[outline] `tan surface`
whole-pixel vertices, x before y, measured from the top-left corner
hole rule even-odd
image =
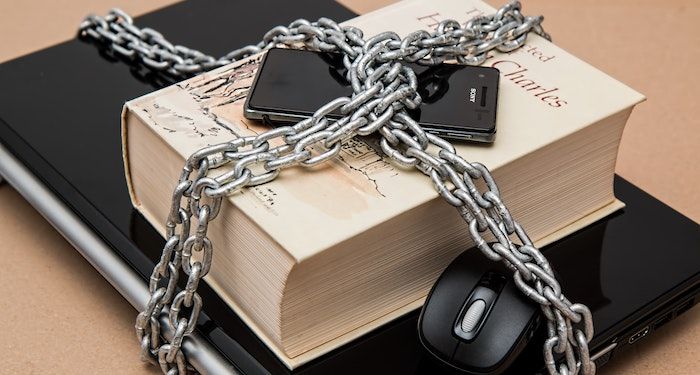
[[[134,310],[58,233],[9,186],[0,187],[0,237],[2,241],[0,256],[3,260],[0,276],[0,307],[5,323],[0,334],[0,352],[4,353],[0,374],[94,374],[124,373],[129,374],[156,373],[138,361],[136,341],[133,331]]]
[[[698,45],[700,5],[693,0],[660,2],[650,0],[605,2],[591,0],[560,2],[528,0],[525,12],[547,14],[546,26],[561,46],[647,95],[649,100],[635,110],[625,133],[617,172],[700,223],[700,171],[696,150],[700,144],[700,131],[693,106],[700,86],[700,76],[693,72],[700,55]],[[0,331],[0,350],[3,354],[0,374],[111,374],[154,374],[156,369],[139,364],[132,330],[134,311],[12,188],[3,185],[0,189],[0,268],[0,306],[5,324]],[[72,36],[75,25],[87,11],[101,12],[116,4],[132,13],[155,8],[169,1],[87,0],[67,2],[1,0],[0,5],[0,62],[56,43]],[[696,374],[700,359],[700,309],[695,308],[606,367],[605,374]],[[364,0],[356,0],[356,10],[365,11],[380,3]]]

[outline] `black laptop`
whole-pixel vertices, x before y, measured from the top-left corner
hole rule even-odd
[[[145,303],[147,279],[163,245],[163,239],[131,206],[124,177],[120,143],[120,113],[123,102],[172,83],[170,79],[129,63],[85,41],[73,40],[0,65],[0,174],[23,194],[138,309]],[[700,226],[617,176],[615,183],[616,195],[628,205],[625,209],[543,249],[557,270],[566,295],[589,306],[593,312],[596,334],[590,346],[599,366],[695,305],[700,285]],[[416,334],[417,310],[292,371],[288,369],[208,286],[201,285],[205,307],[194,337],[184,346],[190,360],[202,373],[291,374],[448,374],[452,372],[435,361],[422,349]],[[183,2],[137,18],[138,24],[160,30],[170,39],[217,56],[244,44],[254,43],[271,25],[286,24],[296,18],[315,19],[324,16],[343,21],[356,15],[333,1],[224,1],[202,0]],[[513,366],[513,373],[536,373],[542,370],[541,342],[534,342]]]

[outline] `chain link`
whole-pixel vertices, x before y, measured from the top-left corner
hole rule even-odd
[[[296,166],[311,167],[337,157],[342,142],[355,136],[380,133],[382,151],[400,166],[419,170],[431,179],[439,195],[456,208],[465,221],[478,249],[491,260],[503,262],[512,272],[517,288],[540,306],[547,323],[548,338],[543,347],[545,363],[549,374],[595,374],[595,364],[589,359],[588,344],[593,336],[592,316],[587,306],[570,301],[565,297],[549,263],[510,213],[489,170],[483,164],[465,161],[450,143],[423,130],[405,111],[421,105],[416,74],[402,62],[433,65],[448,61],[472,65],[482,64],[491,50],[507,52],[522,46],[530,32],[549,38],[540,25],[544,18],[521,15],[519,1],[502,6],[494,15],[476,17],[463,25],[453,20],[442,21],[434,32],[416,31],[403,38],[390,31],[365,39],[361,30],[351,26],[341,26],[326,17],[314,22],[299,19],[286,26],[276,26],[266,33],[260,43],[238,49],[218,59],[189,48],[172,44],[155,30],[135,27],[129,15],[115,9],[104,17],[90,16],[80,25],[80,35],[108,44],[113,50],[150,68],[181,78],[218,67],[280,45],[342,54],[354,95],[331,100],[309,118],[292,125],[275,128],[256,136],[243,137],[201,149],[188,158],[172,197],[171,209],[166,222],[166,245],[149,281],[150,301],[136,319],[136,330],[143,358],[159,364],[165,375],[185,374],[193,370],[187,363],[181,348],[183,341],[195,328],[203,304],[196,287],[210,270],[214,247],[207,236],[208,223],[218,216],[223,198],[245,188],[271,181],[285,168]],[[159,318],[164,313],[175,334],[170,342],[162,341]],[[337,110],[344,116],[332,122],[326,115]],[[184,290],[176,290],[181,275],[188,277]],[[214,167],[231,164],[227,172],[215,174]]]

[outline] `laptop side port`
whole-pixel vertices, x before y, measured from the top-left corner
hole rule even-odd
[[[678,316],[692,308],[694,304],[694,300],[692,299],[690,299],[677,308],[676,312],[676,316]]]
[[[653,330],[656,330],[667,323],[672,320],[673,316],[673,312],[670,312],[664,315],[664,316],[653,323]]]
[[[645,326],[645,327],[638,331],[629,338],[628,341],[629,344],[632,344],[636,342],[646,336],[650,331],[650,326]]]

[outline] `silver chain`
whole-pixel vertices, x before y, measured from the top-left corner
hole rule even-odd
[[[342,54],[353,96],[334,99],[316,111],[313,116],[290,126],[277,127],[259,135],[238,138],[199,150],[188,158],[173,194],[171,208],[166,223],[166,245],[150,279],[151,300],[137,318],[136,329],[143,359],[159,363],[164,374],[175,375],[194,371],[187,363],[181,348],[183,339],[195,329],[203,304],[196,287],[211,268],[213,246],[207,235],[208,224],[218,216],[223,198],[247,187],[266,183],[276,178],[281,169],[293,166],[311,167],[338,156],[343,142],[358,135],[380,134],[381,150],[396,163],[405,168],[415,168],[430,177],[438,193],[460,212],[479,250],[491,260],[503,262],[512,272],[516,285],[528,297],[540,305],[547,322],[548,338],[544,344],[544,359],[549,374],[595,374],[595,365],[590,359],[588,344],[593,336],[592,315],[585,305],[571,302],[565,297],[549,263],[510,213],[489,170],[482,164],[464,160],[449,142],[424,131],[406,112],[421,105],[415,72],[401,63],[406,62],[433,65],[448,61],[472,65],[482,64],[491,49],[506,52],[522,47],[530,31],[549,38],[540,25],[544,18],[521,15],[519,1],[502,6],[494,15],[476,17],[463,25],[453,20],[442,21],[434,32],[416,31],[403,38],[390,31],[365,39],[358,28],[340,25],[324,17],[315,22],[299,19],[286,26],[276,26],[266,33],[260,43],[238,49],[218,59],[189,48],[173,45],[155,30],[134,26],[131,17],[116,8],[104,17],[90,16],[80,25],[80,34],[104,43],[116,52],[151,68],[181,78],[227,64],[277,46],[287,46]],[[167,314],[167,322],[175,333],[169,342],[162,337],[159,316]],[[187,277],[186,289],[178,291],[177,284],[181,270]],[[337,109],[344,117],[332,122],[326,116]],[[216,172],[217,167],[230,165],[226,172]],[[477,180],[483,180],[484,192],[477,187]]]

